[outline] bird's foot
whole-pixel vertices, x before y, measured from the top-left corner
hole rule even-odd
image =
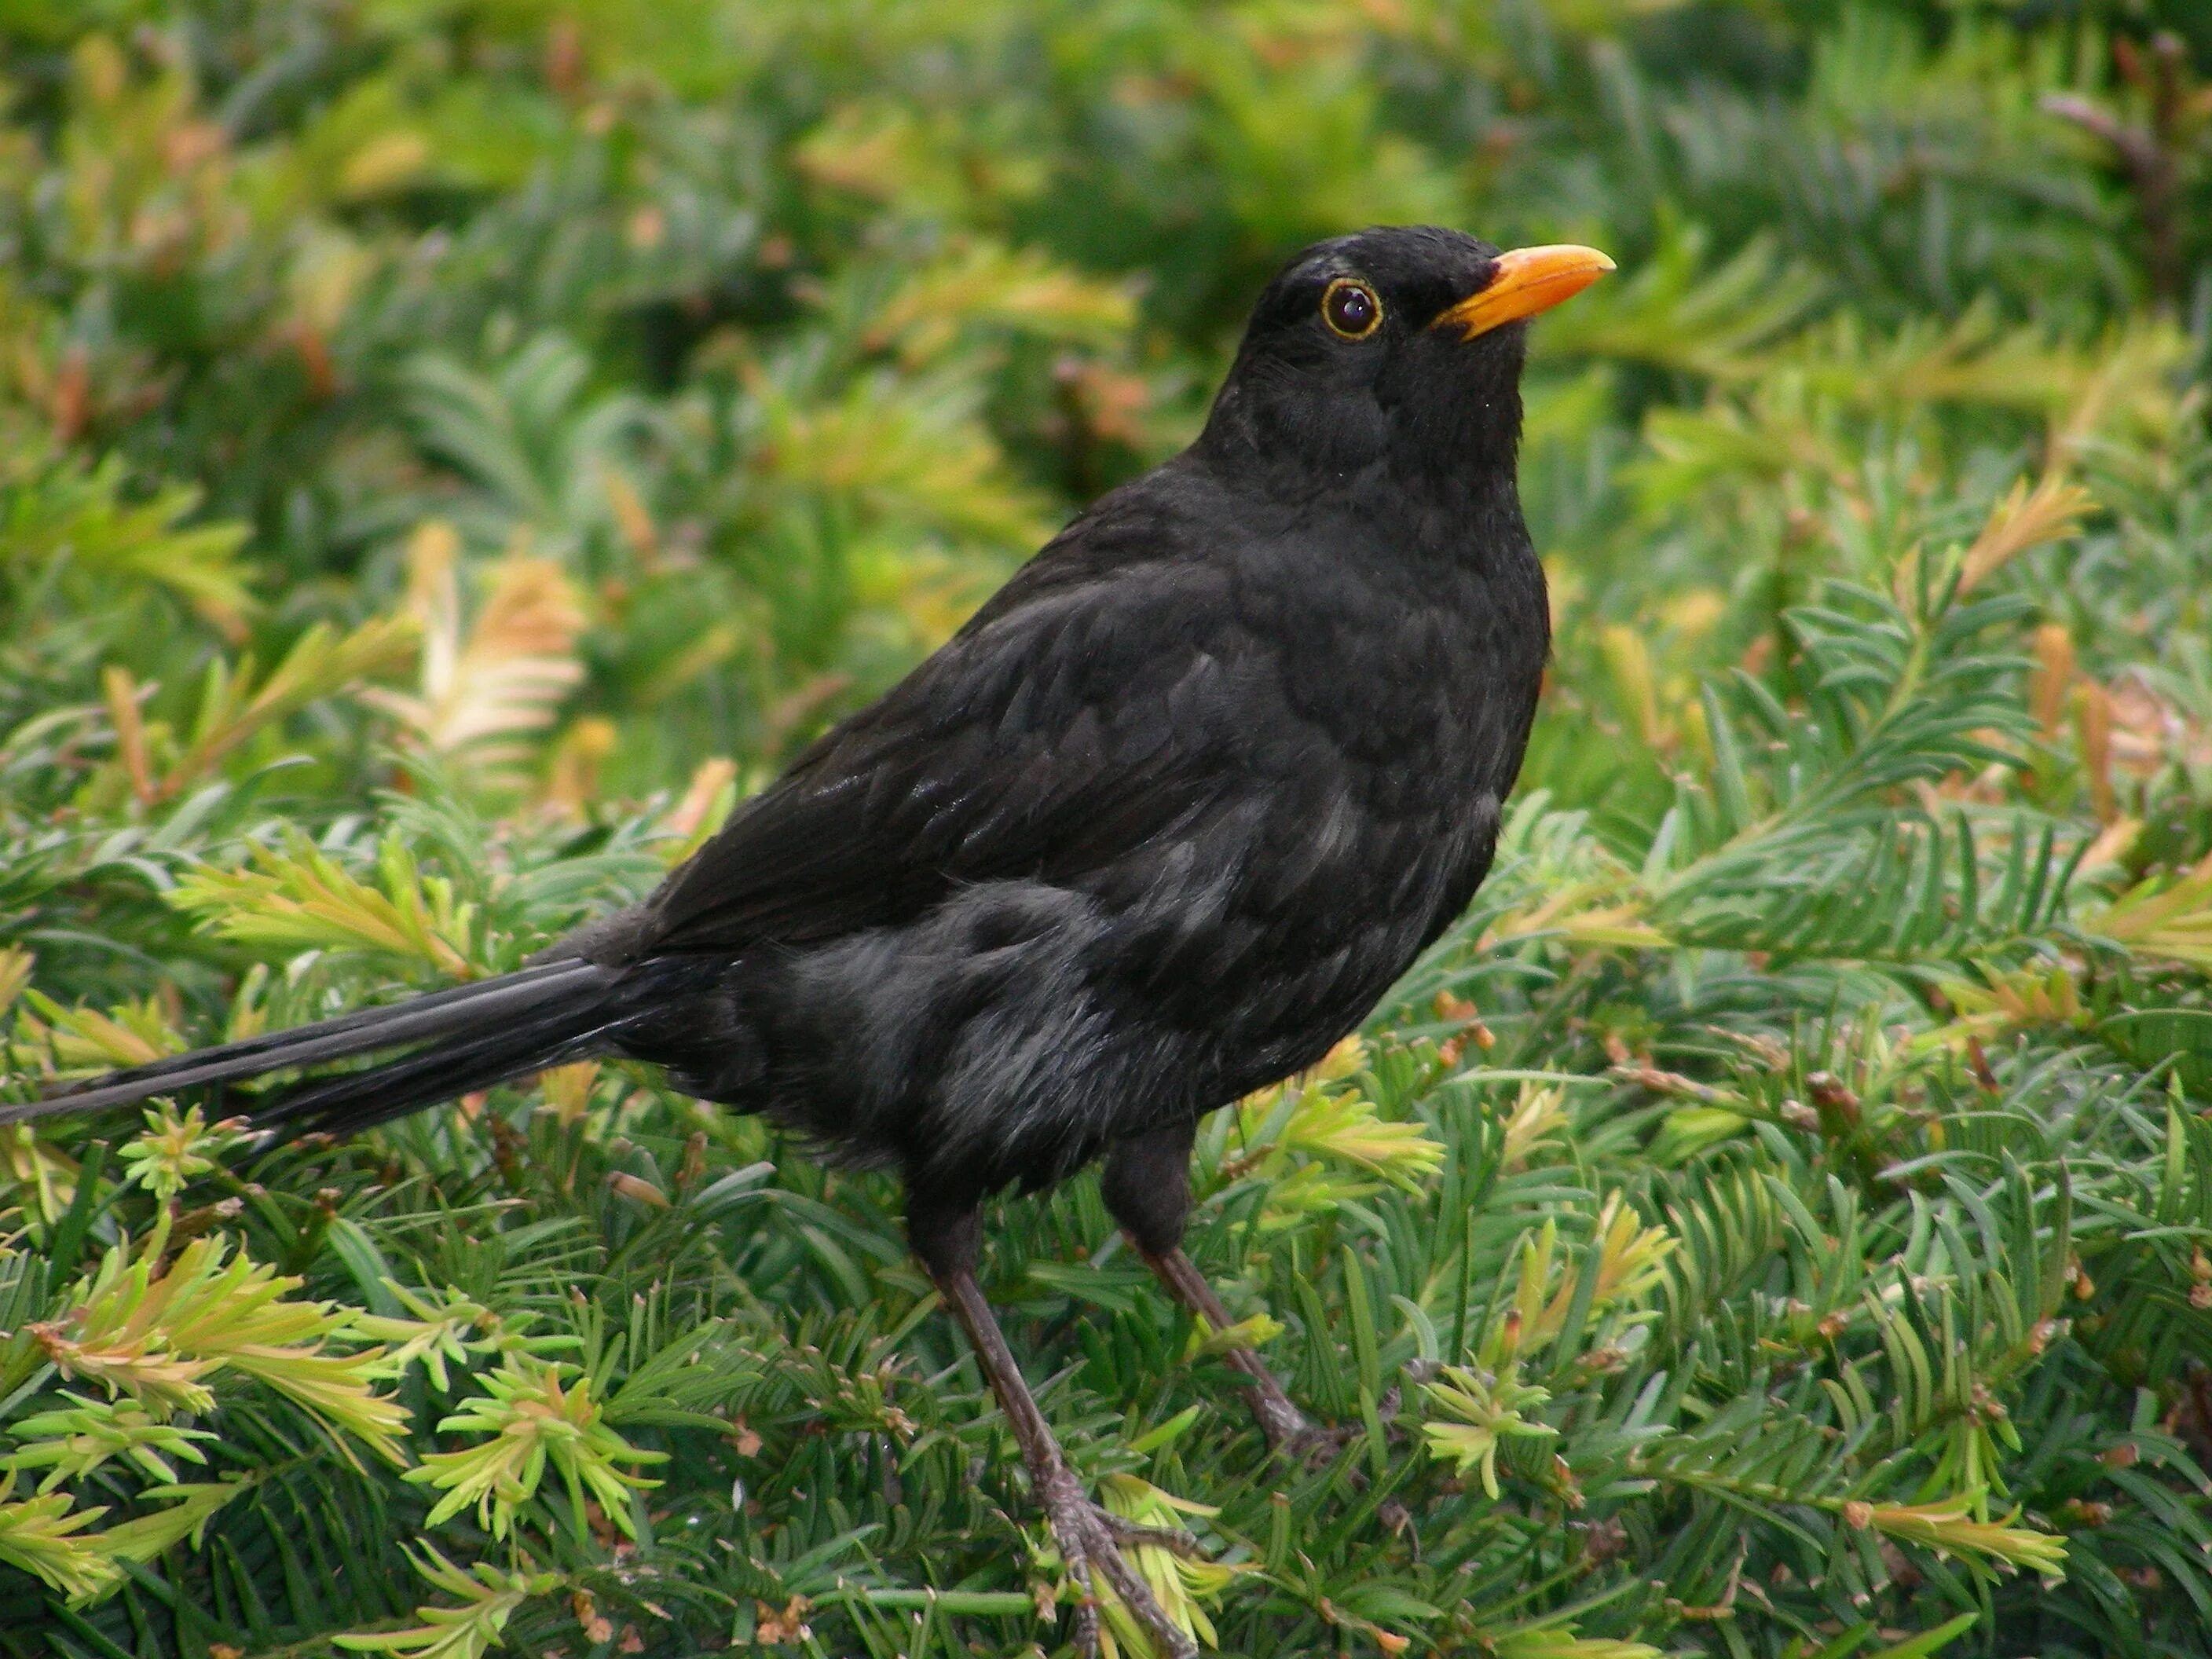
[[[1100,1579],[1144,1630],[1160,1659],[1198,1659],[1198,1650],[1192,1638],[1170,1618],[1146,1583],[1121,1554],[1121,1545],[1161,1547],[1179,1554],[1194,1554],[1199,1547],[1194,1538],[1181,1530],[1139,1526],[1092,1502],[1072,1471],[1061,1467],[1045,1479],[1038,1495],[1065,1566],[1083,1593],[1075,1612],[1075,1647],[1081,1659],[1096,1659],[1100,1650],[1097,1590]]]

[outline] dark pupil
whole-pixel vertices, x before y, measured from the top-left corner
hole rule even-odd
[[[1347,284],[1338,289],[1329,296],[1330,319],[1342,332],[1361,334],[1372,325],[1375,316],[1375,301],[1365,289]]]

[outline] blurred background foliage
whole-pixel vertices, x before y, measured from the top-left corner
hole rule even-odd
[[[1536,329],[1522,485],[1553,582],[1559,647],[1516,818],[1478,908],[1330,1066],[1214,1119],[1199,1146],[1197,1254],[1302,1400],[1351,1433],[1333,1466],[1269,1465],[1208,1344],[1121,1255],[1091,1182],[995,1215],[992,1285],[1077,1461],[1124,1512],[1196,1528],[1206,1560],[1144,1563],[1177,1614],[1224,1652],[1470,1653],[1521,1659],[2212,1652],[2212,13],[2191,0],[200,0],[0,2],[0,989],[13,1090],[505,967],[592,910],[641,891],[800,744],[895,679],[1079,506],[1188,440],[1259,283],[1304,241],[1379,221],[1605,246],[1620,272]],[[71,1656],[682,1654],[732,1644],[880,1658],[1054,1650],[1059,1583],[987,1395],[902,1254],[894,1194],[617,1069],[580,1066],[341,1148],[255,1152],[202,1113],[0,1134],[0,1652]]]

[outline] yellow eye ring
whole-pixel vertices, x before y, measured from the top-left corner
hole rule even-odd
[[[1337,336],[1350,340],[1361,340],[1371,336],[1382,324],[1383,313],[1381,301],[1371,287],[1356,278],[1340,277],[1330,282],[1322,298],[1320,308],[1325,325]]]

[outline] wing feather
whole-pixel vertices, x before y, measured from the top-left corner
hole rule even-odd
[[[915,918],[962,884],[1017,877],[1071,882],[1133,856],[1237,789],[1243,770],[1229,668],[1220,659],[1236,635],[1229,578],[1220,562],[1161,556],[1170,530],[1155,509],[1139,515],[1094,514],[1048,547],[949,643],[879,701],[830,732],[676,872],[653,901],[644,946],[652,951],[735,951],[762,944],[800,945]]]

